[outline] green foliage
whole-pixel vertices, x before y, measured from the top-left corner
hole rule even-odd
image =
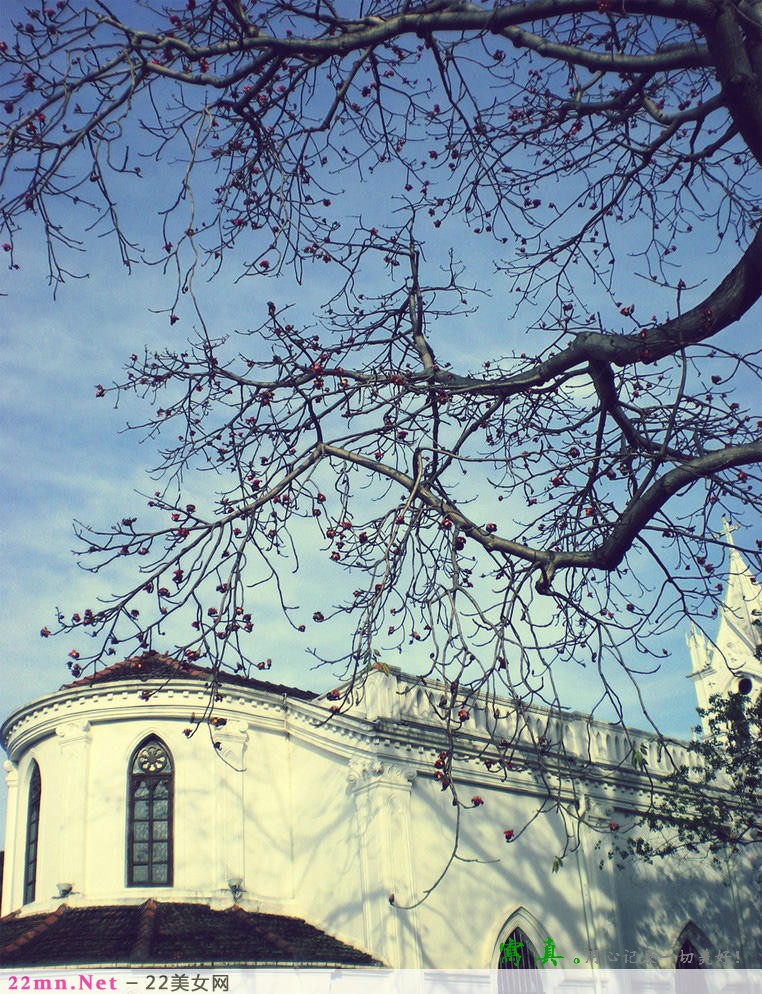
[[[634,748],[632,754],[632,763],[633,767],[640,770],[644,770],[647,765],[647,754],[645,745],[642,743]]]
[[[653,784],[653,801],[643,816],[639,828],[648,830],[648,836],[634,835],[627,840],[627,848],[616,848],[609,853],[610,858],[640,857],[648,861],[678,852],[707,852],[715,855],[749,845],[762,845],[762,800],[760,796],[760,771],[762,760],[762,693],[753,698],[736,693],[725,696],[713,695],[708,708],[699,710],[707,731],[688,745],[689,762],[678,766],[666,780]]]

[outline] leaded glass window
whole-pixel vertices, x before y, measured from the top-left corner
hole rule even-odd
[[[24,870],[24,894],[23,903],[28,904],[35,901],[36,887],[41,795],[41,778],[38,764],[34,761],[29,787],[27,813],[27,827]]]
[[[142,743],[134,754],[130,765],[127,846],[127,882],[129,886],[170,886],[172,882],[173,765],[168,749],[160,739],[152,737]]]
[[[675,967],[676,971],[691,970],[701,970],[704,966],[703,960],[696,946],[687,936],[681,945],[676,958]],[[707,994],[707,983],[702,975],[693,974],[689,977],[681,972],[675,974],[675,989],[678,994]]]
[[[702,968],[703,964],[701,957],[695,945],[687,937],[683,942],[679,950],[676,960],[675,969],[698,969]]]
[[[501,945],[501,952],[498,967],[498,994],[542,994],[541,974],[537,967],[537,955],[532,944],[522,929],[516,927]]]

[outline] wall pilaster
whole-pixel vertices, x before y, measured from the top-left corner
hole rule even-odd
[[[405,910],[417,901],[412,848],[411,791],[416,774],[414,770],[375,759],[357,759],[350,763],[347,777],[353,796],[361,863],[365,946],[387,966],[396,968],[419,969],[422,963],[415,909]]]

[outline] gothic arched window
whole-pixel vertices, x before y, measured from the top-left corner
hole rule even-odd
[[[498,994],[539,994],[542,990],[540,973],[537,966],[537,954],[531,942],[521,928],[515,927],[500,945],[500,955],[498,967]]]
[[[693,943],[689,938],[685,938],[681,945],[676,958],[675,969],[700,969],[703,965],[700,954]]]
[[[692,970],[702,970],[705,965],[705,959],[699,951],[700,947],[708,951],[709,945],[703,934],[693,923],[689,923],[683,930],[678,940],[678,949],[675,962],[675,971]],[[707,994],[707,985],[703,976],[695,974],[688,976],[679,971],[675,976],[675,987],[677,994]]]
[[[29,785],[27,813],[27,825],[24,870],[23,904],[29,904],[35,900],[37,871],[41,792],[41,779],[39,767],[36,761],[33,761],[32,772]]]
[[[173,773],[173,766],[170,753],[162,741],[154,735],[143,742],[133,754],[129,769],[127,843],[127,886],[172,885]]]

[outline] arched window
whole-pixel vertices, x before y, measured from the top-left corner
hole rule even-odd
[[[173,772],[172,756],[162,741],[154,735],[143,742],[133,754],[129,769],[127,842],[127,886],[168,886],[172,884]]]
[[[675,967],[676,971],[703,969],[706,963],[706,953],[702,956],[700,949],[709,950],[709,944],[704,934],[691,922],[685,926],[678,939],[677,953],[675,960]],[[675,987],[677,994],[707,994],[707,985],[704,976],[694,974],[689,977],[681,973],[677,973]]]
[[[498,994],[541,994],[542,990],[540,973],[537,966],[538,955],[529,939],[521,928],[516,926],[500,944],[500,953],[498,967]]]
[[[41,792],[41,779],[39,767],[36,761],[33,761],[32,772],[29,785],[27,813],[27,827],[25,853],[24,873],[23,904],[29,904],[35,900],[36,888]]]
[[[676,960],[675,969],[700,969],[703,965],[700,954],[690,939],[685,938],[680,947]]]

